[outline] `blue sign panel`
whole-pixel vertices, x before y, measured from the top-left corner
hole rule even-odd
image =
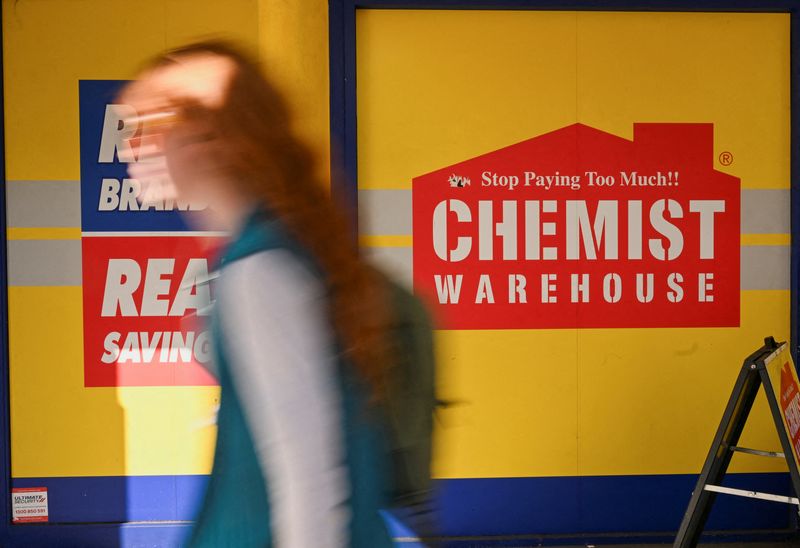
[[[136,135],[138,128],[131,120],[137,114],[131,106],[117,103],[114,99],[126,81],[106,80],[81,80],[79,84],[82,230],[88,232],[166,232],[189,230],[185,218],[194,214],[190,211],[182,211],[183,219],[178,209],[190,210],[192,206],[168,200],[149,201],[142,195],[140,182],[128,176],[128,160],[137,161],[128,140]]]

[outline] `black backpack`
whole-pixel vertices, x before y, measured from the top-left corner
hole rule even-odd
[[[386,400],[386,409],[389,427],[392,467],[392,498],[395,506],[410,506],[428,500],[432,489],[431,465],[433,417],[437,401],[435,390],[435,357],[432,325],[430,317],[423,303],[404,287],[381,274],[386,284],[393,318],[390,328],[390,349],[393,360],[389,367]]]
[[[392,468],[391,499],[395,507],[411,507],[429,501],[432,488],[430,464],[431,464],[433,415],[437,402],[435,391],[435,361],[431,320],[422,302],[404,287],[393,281],[378,269],[373,269],[386,285],[392,321],[390,328],[390,354],[395,358],[389,366],[385,406],[388,424],[389,443]],[[264,250],[282,248],[290,251],[300,260],[314,268],[315,264],[306,251],[291,238],[276,224],[265,224],[247,239],[238,242],[236,250],[229,252],[231,256],[242,257]]]

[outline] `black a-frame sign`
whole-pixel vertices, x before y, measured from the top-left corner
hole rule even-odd
[[[800,473],[798,469],[798,454],[800,450],[800,386],[787,344],[779,344],[771,337],[767,337],[764,345],[745,359],[737,380],[675,540],[674,548],[696,547],[715,498],[718,493],[768,500],[800,506],[797,496],[800,492]],[[795,497],[728,488],[721,485],[734,452],[739,452],[786,459]],[[782,453],[743,448],[736,446],[738,442],[759,389],[763,385],[783,449]]]

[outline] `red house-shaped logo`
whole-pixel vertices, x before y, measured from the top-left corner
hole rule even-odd
[[[578,327],[731,327],[739,325],[740,254],[740,179],[713,169],[713,124],[634,123],[634,140],[628,140],[578,123],[415,178],[413,182],[414,289],[431,303],[443,329],[573,328]],[[471,185],[452,185],[453,173]]]

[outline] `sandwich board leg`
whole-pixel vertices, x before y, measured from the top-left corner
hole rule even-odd
[[[736,446],[750,412],[761,382],[757,362],[779,348],[772,337],[765,340],[765,345],[745,359],[736,382],[691,498],[674,543],[673,548],[688,548],[696,546],[717,493],[704,489],[707,484],[720,485],[729,465],[732,455],[730,448]]]

